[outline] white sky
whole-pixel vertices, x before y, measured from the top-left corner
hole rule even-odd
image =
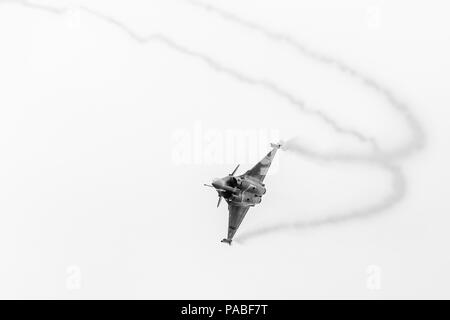
[[[448,110],[450,95],[445,75],[449,73],[448,6],[443,0],[430,6],[408,1],[281,1],[205,1],[234,15],[222,14],[187,1],[24,1],[0,1],[0,161],[0,298],[267,298],[449,298],[448,252],[450,203],[447,195],[450,164]],[[280,153],[266,181],[268,191],[260,205],[250,210],[230,248],[219,241],[226,235],[228,215],[225,204],[216,210],[217,194],[202,186],[215,177],[225,176],[240,162],[242,174],[269,150],[268,142],[296,137],[296,148]],[[406,111],[398,112],[398,104],[387,101],[385,93],[362,81],[360,74],[368,75],[402,102]],[[345,154],[353,159],[325,161],[293,152],[300,147],[318,154]],[[368,136],[378,145],[382,158],[374,158]],[[340,70],[340,60],[357,72],[356,77]],[[364,213],[385,203],[387,208],[365,217]],[[293,44],[304,44],[313,54],[306,56]],[[336,219],[352,213],[360,213],[361,219]],[[316,222],[331,218],[325,225]]]

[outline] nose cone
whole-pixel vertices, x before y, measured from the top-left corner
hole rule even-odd
[[[212,184],[212,186],[216,188],[217,189],[222,187],[223,183],[221,179],[219,178],[215,178],[217,179],[213,179]]]

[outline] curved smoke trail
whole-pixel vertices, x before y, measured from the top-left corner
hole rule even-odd
[[[391,177],[392,193],[378,202],[346,213],[342,215],[335,215],[307,221],[300,221],[281,224],[246,232],[239,236],[237,240],[242,241],[254,237],[277,231],[311,227],[344,222],[353,219],[367,217],[384,211],[399,202],[406,193],[406,180],[400,167],[393,162],[410,155],[415,151],[422,149],[425,145],[425,134],[419,122],[408,107],[395,96],[393,92],[373,79],[337,59],[313,50],[288,35],[271,30],[266,27],[244,19],[230,12],[196,0],[184,0],[188,4],[216,15],[220,18],[263,35],[268,39],[274,42],[281,43],[294,49],[299,54],[338,70],[343,73],[359,81],[365,86],[385,98],[389,105],[401,115],[411,132],[411,137],[408,142],[392,150],[382,150],[378,144],[376,139],[356,130],[344,127],[332,118],[320,110],[308,107],[306,103],[287,90],[268,80],[255,78],[225,65],[207,55],[190,48],[161,33],[155,33],[148,35],[141,35],[133,30],[120,20],[83,6],[77,8],[119,29],[126,34],[134,41],[143,44],[153,41],[158,42],[182,54],[198,60],[214,70],[226,74],[232,78],[248,85],[255,86],[271,92],[295,106],[303,113],[318,117],[338,134],[350,136],[359,141],[371,146],[372,153],[366,155],[346,153],[319,153],[302,146],[293,138],[286,145],[284,149],[307,158],[317,161],[322,161],[361,164],[380,167],[390,173]],[[49,13],[61,15],[68,12],[69,8],[43,4],[27,0],[0,0],[0,3],[10,3],[19,4],[32,9],[43,10]]]
[[[383,169],[391,174],[391,193],[377,202],[348,212],[344,214],[335,214],[325,217],[309,220],[302,220],[295,222],[283,223],[248,231],[238,236],[236,240],[242,242],[250,238],[284,230],[301,229],[339,223],[359,218],[365,218],[384,211],[392,207],[402,199],[406,192],[406,179],[400,167],[393,162],[399,159],[403,158],[425,147],[425,134],[419,122],[407,105],[399,100],[393,92],[372,78],[358,71],[342,61],[313,50],[289,36],[285,34],[276,32],[256,23],[244,19],[230,12],[206,3],[196,0],[183,0],[191,5],[202,9],[214,14],[223,19],[258,33],[271,40],[288,46],[295,50],[298,54],[334,68],[360,82],[365,86],[385,98],[388,104],[401,115],[411,132],[410,138],[408,142],[392,150],[385,151],[380,148],[375,138],[366,136],[358,131],[347,130],[361,141],[371,143],[373,153],[366,155],[346,153],[319,153],[303,146],[294,137],[285,144],[284,150],[290,151],[300,156],[317,161],[352,163],[375,166]]]
[[[296,143],[295,138],[287,142],[286,149],[300,156],[314,160],[323,162],[344,163],[350,163],[369,166],[374,166],[382,169],[389,173],[390,177],[391,192],[386,196],[375,203],[352,210],[341,214],[335,213],[324,217],[307,220],[302,220],[278,224],[251,230],[239,236],[238,242],[244,242],[251,238],[265,235],[269,233],[284,231],[288,230],[303,229],[341,223],[351,220],[366,218],[385,211],[400,202],[404,197],[406,193],[406,179],[403,172],[399,166],[394,164],[390,161],[387,161],[382,158],[372,157],[362,157],[349,154],[322,154],[303,148],[300,144]]]

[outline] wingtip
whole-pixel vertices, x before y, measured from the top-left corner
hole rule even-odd
[[[283,142],[281,141],[277,143],[272,143],[269,145],[273,148],[279,149],[283,146]]]

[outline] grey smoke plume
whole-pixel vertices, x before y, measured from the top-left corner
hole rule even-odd
[[[230,12],[198,0],[183,0],[184,2],[214,14],[223,19],[260,34],[273,41],[286,46],[296,51],[297,53],[314,61],[322,63],[336,69],[360,82],[365,86],[373,90],[380,95],[384,97],[388,104],[401,115],[411,132],[410,140],[406,143],[393,150],[387,151],[383,151],[384,156],[392,159],[408,156],[413,152],[419,150],[425,146],[425,134],[419,122],[408,106],[397,97],[392,91],[369,76],[357,70],[338,58],[332,57],[312,49],[290,36],[286,34],[275,31],[257,23],[246,20]],[[378,146],[374,138],[369,137],[373,146]],[[356,136],[364,137],[363,133],[357,132],[353,132]],[[373,149],[378,152],[382,151],[380,148]]]
[[[350,211],[344,214],[340,214],[308,221],[290,222],[248,232],[239,236],[237,240],[243,241],[256,236],[260,236],[271,232],[289,229],[295,229],[339,223],[353,219],[367,217],[384,211],[399,202],[406,193],[406,182],[402,170],[393,162],[410,155],[425,146],[425,134],[419,122],[406,104],[402,102],[387,88],[340,60],[315,51],[286,34],[276,32],[258,24],[243,19],[235,14],[196,0],[185,0],[188,4],[215,14],[222,19],[263,35],[268,39],[274,42],[294,49],[299,54],[338,70],[366,86],[385,98],[386,102],[401,115],[411,132],[411,136],[408,142],[392,150],[382,150],[375,139],[359,131],[344,127],[322,111],[307,106],[305,102],[292,93],[269,80],[256,78],[229,67],[209,56],[193,49],[161,33],[155,33],[148,35],[142,35],[132,29],[120,20],[83,6],[77,8],[107,23],[128,35],[130,39],[138,43],[158,42],[176,51],[199,61],[217,72],[226,74],[233,79],[245,84],[269,91],[297,107],[299,111],[318,118],[331,127],[337,134],[346,135],[371,146],[372,152],[364,155],[345,153],[318,153],[303,146],[294,138],[285,145],[285,150],[316,161],[354,163],[381,167],[391,173],[392,192],[387,197],[374,204]],[[69,8],[41,4],[37,2],[26,0],[0,0],[0,3],[10,3],[19,4],[32,9],[43,10],[52,14],[65,14]]]
[[[298,230],[334,224],[340,224],[352,220],[367,218],[386,211],[394,206],[402,200],[406,193],[406,179],[400,167],[385,160],[383,156],[378,157],[364,156],[358,156],[351,154],[321,154],[302,147],[294,138],[285,143],[283,150],[291,152],[303,157],[322,162],[343,163],[351,163],[360,165],[373,166],[380,168],[389,173],[391,178],[390,183],[391,190],[389,194],[376,202],[362,207],[347,211],[309,220],[303,220],[287,222],[251,230],[240,235],[237,239],[238,242],[242,243],[251,238],[265,235],[271,233],[292,230]]]
[[[405,103],[401,102],[399,98],[395,96],[393,92],[372,78],[353,68],[344,62],[316,51],[285,34],[276,32],[266,27],[244,19],[230,12],[206,3],[196,0],[183,0],[193,6],[200,8],[216,15],[221,18],[258,33],[271,40],[292,48],[301,55],[334,68],[355,79],[385,98],[390,107],[399,113],[407,124],[411,133],[409,141],[392,150],[382,150],[374,138],[365,136],[358,132],[352,132],[356,136],[362,137],[361,141],[369,141],[373,147],[373,153],[364,155],[347,153],[318,153],[301,145],[295,137],[285,143],[283,150],[292,152],[300,156],[316,161],[351,163],[375,166],[382,168],[391,174],[391,192],[387,197],[380,199],[377,203],[368,205],[342,214],[334,214],[329,216],[307,221],[303,220],[295,222],[284,223],[246,232],[240,235],[237,240],[241,242],[256,236],[261,236],[269,233],[291,229],[300,229],[340,223],[358,218],[365,218],[383,212],[397,204],[404,196],[406,192],[406,180],[400,167],[394,164],[395,160],[406,157],[419,150],[425,146],[425,134],[419,122]]]
[[[209,56],[188,47],[161,33],[154,33],[147,35],[142,35],[133,30],[120,20],[84,6],[78,6],[79,10],[83,11],[96,17],[103,21],[112,25],[119,29],[126,34],[133,40],[141,44],[152,42],[158,42],[182,54],[201,61],[209,67],[218,72],[226,74],[238,81],[267,90],[280,97],[298,108],[307,115],[316,116],[331,127],[338,134],[347,135],[354,138],[360,142],[369,144],[374,151],[378,149],[375,139],[367,136],[360,132],[343,126],[323,112],[319,110],[308,107],[305,102],[297,97],[292,93],[286,90],[275,83],[265,79],[259,79],[240,72],[223,64]],[[68,8],[54,7],[47,5],[39,5],[34,2],[23,0],[2,0],[5,2],[17,3],[34,9],[47,10],[49,13],[62,14],[66,13]]]
[[[224,73],[230,76],[234,79],[249,85],[261,87],[266,90],[270,91],[284,99],[301,109],[304,113],[315,116],[319,118],[334,129],[336,133],[350,136],[363,143],[368,143],[375,150],[379,149],[373,137],[368,137],[361,133],[355,130],[341,126],[338,122],[319,110],[310,108],[306,106],[305,102],[298,98],[293,94],[282,88],[276,84],[268,80],[255,78],[240,72],[223,64],[207,55],[192,49],[184,45],[161,33],[156,33],[145,36],[141,36],[128,27],[127,25],[116,19],[85,7],[79,7],[83,10],[117,27],[123,31],[136,41],[140,43],[144,43],[152,41],[157,41],[165,45],[178,52],[201,61],[217,72]]]

